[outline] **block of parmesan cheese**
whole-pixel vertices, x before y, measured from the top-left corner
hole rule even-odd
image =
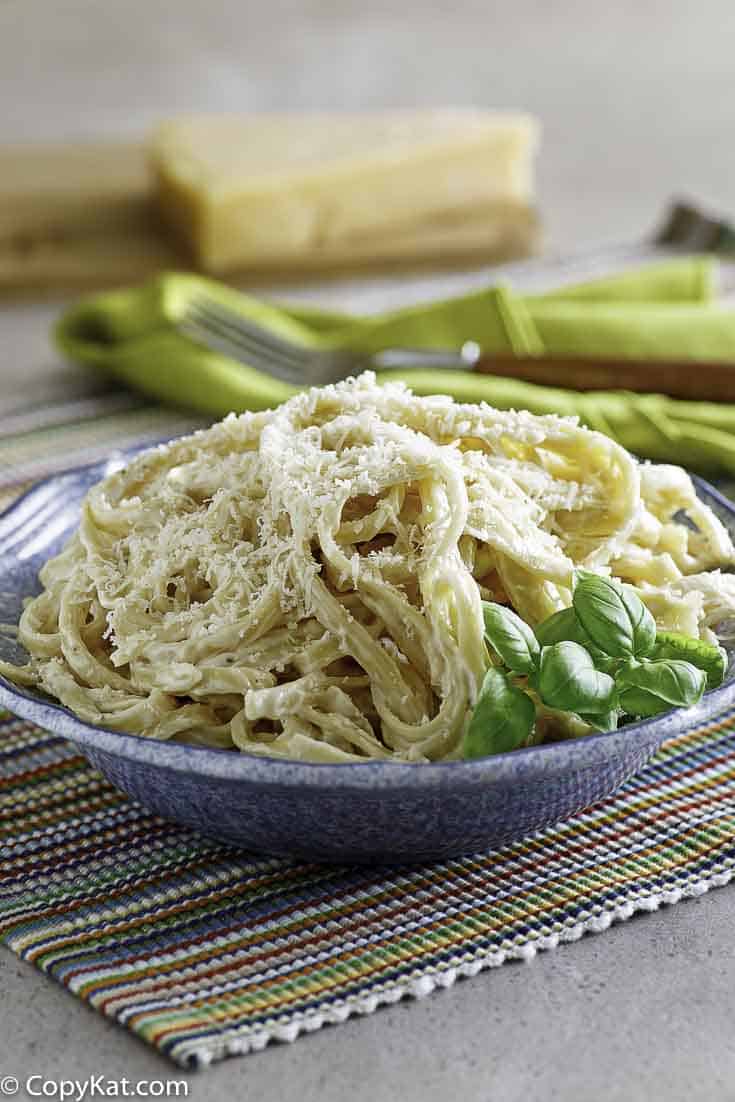
[[[153,198],[153,187],[143,143],[96,142],[0,147],[0,292],[39,291],[103,286],[137,281],[162,268],[180,267],[187,259],[165,233]]]
[[[322,266],[457,253],[482,253],[496,257],[522,254],[532,250],[537,226],[532,207],[533,156],[536,144],[536,125],[529,116],[470,110],[445,110],[364,114],[315,114],[185,117],[163,123],[152,138],[151,153],[161,212],[202,268],[213,273],[290,265]]]

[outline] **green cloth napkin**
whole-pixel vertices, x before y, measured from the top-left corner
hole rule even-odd
[[[656,265],[542,295],[522,296],[501,285],[463,296],[364,318],[305,307],[272,305],[195,274],[165,273],[139,288],[110,292],[84,300],[63,314],[54,332],[59,349],[70,359],[108,373],[160,400],[193,407],[214,415],[272,406],[294,394],[294,388],[196,343],[179,330],[191,299],[203,294],[295,341],[314,347],[346,346],[368,352],[390,347],[455,348],[467,340],[477,341],[485,352],[521,355],[603,355],[607,357],[735,360],[735,312],[715,301],[716,261],[708,257],[692,257]],[[445,392],[462,401],[485,401],[499,408],[527,408],[536,413],[573,414],[642,456],[685,464],[697,469],[735,471],[735,405],[685,401],[619,391],[582,393],[554,387],[551,367],[548,387],[456,370],[418,369],[380,372],[379,379],[404,378],[418,395]]]

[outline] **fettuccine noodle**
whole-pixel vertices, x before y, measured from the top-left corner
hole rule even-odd
[[[27,667],[2,666],[5,675],[48,692],[87,722],[121,731],[279,757],[335,762],[393,758],[417,762],[460,757],[462,737],[488,663],[480,600],[504,600],[532,625],[571,603],[572,571],[580,564],[633,584],[662,627],[704,638],[735,609],[735,578],[718,569],[735,561],[731,539],[713,512],[698,500],[688,475],[677,467],[640,464],[612,440],[569,419],[456,403],[444,396],[417,398],[401,383],[379,386],[369,372],[356,379],[299,394],[274,411],[230,416],[210,429],[145,453],[92,489],[84,501],[78,534],[40,573],[43,591],[26,605],[18,636],[32,658]]]

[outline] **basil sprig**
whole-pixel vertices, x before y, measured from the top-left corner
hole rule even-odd
[[[652,615],[634,591],[609,578],[587,571],[579,570],[577,574],[573,597],[573,609],[581,626],[595,645],[606,654],[616,658],[624,658],[648,654],[655,644],[656,636],[656,626]]]
[[[578,643],[585,648],[594,660],[596,668],[607,672],[609,667],[615,666],[615,660],[595,645],[580,623],[573,607],[569,607],[553,614],[536,628],[536,636],[541,646],[550,646],[557,643],[569,640]]]
[[[715,688],[724,678],[728,659],[723,649],[681,634],[657,631],[652,615],[632,588],[591,571],[576,572],[572,607],[556,612],[534,630],[514,612],[502,605],[483,602],[485,638],[493,663],[487,671],[465,735],[463,749],[465,758],[475,758],[516,749],[534,742],[536,701],[557,712],[571,712],[599,731],[615,731],[622,717],[645,718],[678,707],[688,707],[698,702],[706,688]]]
[[[501,670],[491,667],[486,673],[475,708],[464,738],[463,750],[465,758],[475,758],[487,756],[518,748],[527,742],[533,729],[535,718],[535,708],[530,696],[512,683]]]
[[[486,638],[490,646],[511,672],[522,674],[530,674],[537,668],[541,647],[533,629],[520,618],[515,612],[500,605],[483,601],[483,613]]]
[[[621,670],[616,680],[620,704],[623,710],[629,714],[643,717],[655,715],[672,707],[686,707],[698,702],[702,697],[706,684],[706,672],[688,662],[680,660],[651,660],[643,659],[640,663],[636,663]]]
[[[711,689],[721,684],[727,670],[728,659],[726,651],[720,646],[715,646],[686,635],[662,631],[657,634],[655,645],[649,656],[654,659],[673,659],[685,661],[704,671],[707,677],[707,688]]]
[[[606,673],[598,671],[590,654],[583,646],[573,641],[562,641],[542,649],[539,672],[536,683],[540,699],[551,708],[583,714],[608,713],[615,703],[615,680]]]

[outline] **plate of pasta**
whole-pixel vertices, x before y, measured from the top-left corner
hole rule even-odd
[[[610,793],[644,764],[660,743],[729,708],[735,699],[729,642],[735,611],[735,505],[676,466],[641,462],[604,435],[566,418],[416,396],[403,384],[365,375],[300,393],[276,409],[230,417],[193,435],[51,478],[25,494],[0,519],[0,704],[75,742],[112,783],[166,818],[258,852],[336,861],[415,861],[479,850],[552,824]]]

